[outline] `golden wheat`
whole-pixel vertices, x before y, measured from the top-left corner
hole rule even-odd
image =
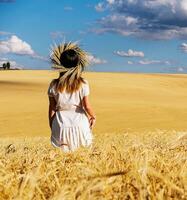
[[[59,149],[52,147],[48,137],[25,138],[21,137],[1,139],[0,152],[0,199],[12,199],[16,200],[43,199],[57,200],[76,199],[94,199],[141,199],[187,199],[187,132],[164,131],[158,130],[154,132],[139,133],[134,132],[130,133],[126,132],[122,133],[106,134],[94,135],[94,145],[90,148],[81,148],[73,153],[64,153]]]

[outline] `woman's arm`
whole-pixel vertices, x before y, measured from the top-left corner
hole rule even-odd
[[[84,96],[83,99],[83,105],[90,118],[89,119],[90,124],[90,128],[93,128],[94,125],[96,120],[96,116],[93,110],[89,101],[88,96]]]
[[[49,113],[48,111],[49,125],[51,129],[52,127],[52,122],[53,118],[55,115],[56,102],[54,98],[55,97],[49,97]]]

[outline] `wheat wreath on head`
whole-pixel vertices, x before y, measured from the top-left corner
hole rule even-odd
[[[88,55],[89,55],[86,51],[82,50],[77,44],[77,42],[69,42],[67,43],[63,43],[57,46],[56,43],[52,48],[51,52],[50,57],[52,64],[52,68],[56,69],[60,72],[64,72],[64,74],[59,80],[59,84],[63,84],[63,83],[69,75],[69,84],[73,84],[72,83],[75,79],[80,77],[82,72],[89,63],[89,59]],[[61,64],[60,60],[62,53],[66,51],[67,50],[74,50],[77,54],[79,58],[79,61],[76,67],[70,67],[72,66],[66,67],[65,67]]]

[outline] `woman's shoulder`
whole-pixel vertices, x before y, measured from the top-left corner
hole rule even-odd
[[[83,83],[84,84],[88,85],[89,83],[87,79],[83,78],[82,77]]]
[[[89,83],[87,79],[83,78],[82,81],[83,79],[82,84],[82,88],[84,91],[84,89],[89,87]]]
[[[56,84],[56,81],[57,83],[56,79],[52,79],[50,83],[49,84],[48,91],[48,95],[52,97],[56,94],[56,86],[55,88]]]
[[[85,96],[89,95],[89,83],[87,79],[84,79],[82,86],[82,95]]]

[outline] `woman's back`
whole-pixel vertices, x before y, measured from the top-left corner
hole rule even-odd
[[[68,105],[75,105],[82,106],[81,103],[82,100],[84,96],[88,96],[89,94],[89,85],[87,80],[83,80],[86,82],[84,83],[82,83],[80,87],[76,92],[70,93],[66,92],[65,90],[62,92],[58,92],[57,89],[57,82],[55,78],[54,80],[52,80],[49,86],[48,91],[48,96],[54,97],[56,102],[56,107],[58,108],[62,108],[63,110],[63,106]]]
[[[81,145],[86,146],[91,144],[92,142],[92,134],[89,125],[89,121],[86,113],[82,105],[82,100],[85,96],[89,95],[89,85],[87,80],[85,80],[85,83],[82,83],[81,86],[78,91],[76,91],[72,93],[68,93],[65,91],[61,92],[57,91],[56,83],[57,83],[54,79],[50,84],[48,90],[48,96],[54,98],[56,102],[56,109],[55,116],[52,122],[52,130],[51,141],[54,146],[63,148],[64,151],[68,151],[71,150],[71,151],[77,148]],[[62,140],[63,141],[63,145],[61,147],[61,145]]]

